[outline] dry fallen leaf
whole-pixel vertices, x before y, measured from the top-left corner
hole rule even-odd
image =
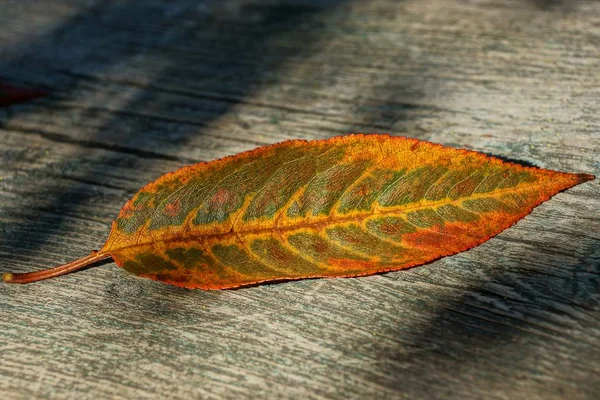
[[[512,164],[476,152],[446,147],[413,139],[383,135],[351,135],[324,140],[294,140],[260,148],[211,162],[195,164],[165,175],[141,189],[123,208],[114,222],[108,240],[101,250],[79,260],[48,270],[24,274],[4,274],[4,281],[15,283],[26,283],[61,275],[109,257],[126,270],[141,276],[188,288],[223,289],[271,281],[321,277],[353,277],[408,268],[472,248],[503,231],[531,212],[533,208],[559,192],[595,177],[591,175],[564,173]]]

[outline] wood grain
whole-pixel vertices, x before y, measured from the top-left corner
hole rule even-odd
[[[479,1],[355,0],[101,1],[88,0],[29,2],[0,0],[0,76],[11,83],[49,89],[49,97],[0,110],[0,270],[30,271],[78,258],[101,246],[120,207],[144,184],[183,165],[219,157],[290,138],[324,138],[352,132],[386,132],[480,151],[556,170],[600,174],[600,3],[595,1],[483,0]],[[593,399],[600,390],[600,186],[595,180],[554,197],[508,231],[473,250],[412,270],[356,279],[310,280],[220,292],[188,291],[131,276],[111,263],[50,281],[24,286],[0,285],[0,392],[3,398],[318,398]]]

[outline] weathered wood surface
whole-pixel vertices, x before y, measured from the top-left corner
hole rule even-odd
[[[320,138],[353,132],[388,132],[486,152],[557,170],[600,174],[600,3],[592,1],[511,0],[242,1],[31,1],[0,1],[0,77],[13,83],[50,89],[50,97],[0,110],[0,270],[31,271],[77,258],[102,245],[112,221],[125,201],[146,183],[182,165],[223,156],[290,138]],[[220,292],[188,291],[131,276],[111,263],[53,280],[26,286],[0,285],[0,392],[2,398],[334,398],[593,399],[600,391],[600,187],[596,180],[555,196],[511,229],[470,251],[407,271],[357,279],[310,280]]]

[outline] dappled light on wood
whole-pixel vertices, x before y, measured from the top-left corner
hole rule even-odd
[[[573,174],[520,166],[478,153],[406,138],[383,135],[352,135],[316,141],[291,140],[206,163],[195,164],[165,175],[141,189],[123,208],[114,222],[108,240],[101,250],[64,266],[28,274],[5,274],[5,282],[25,283],[61,275],[109,257],[126,270],[141,276],[188,288],[217,289],[232,288],[264,282],[322,277],[354,277],[409,268],[472,248],[503,231],[531,212],[533,208],[561,191],[594,178],[587,174]]]

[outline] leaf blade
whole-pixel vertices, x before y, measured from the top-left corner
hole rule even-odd
[[[558,192],[590,179],[589,175],[568,174],[511,164],[476,152],[449,148],[412,139],[382,135],[352,135],[319,141],[288,141],[208,163],[197,164],[166,175],[143,188],[122,209],[102,252],[109,253],[119,265],[136,274],[190,288],[221,289],[269,281],[321,277],[357,276],[408,268],[468,249],[484,242],[520,220],[536,206]]]

